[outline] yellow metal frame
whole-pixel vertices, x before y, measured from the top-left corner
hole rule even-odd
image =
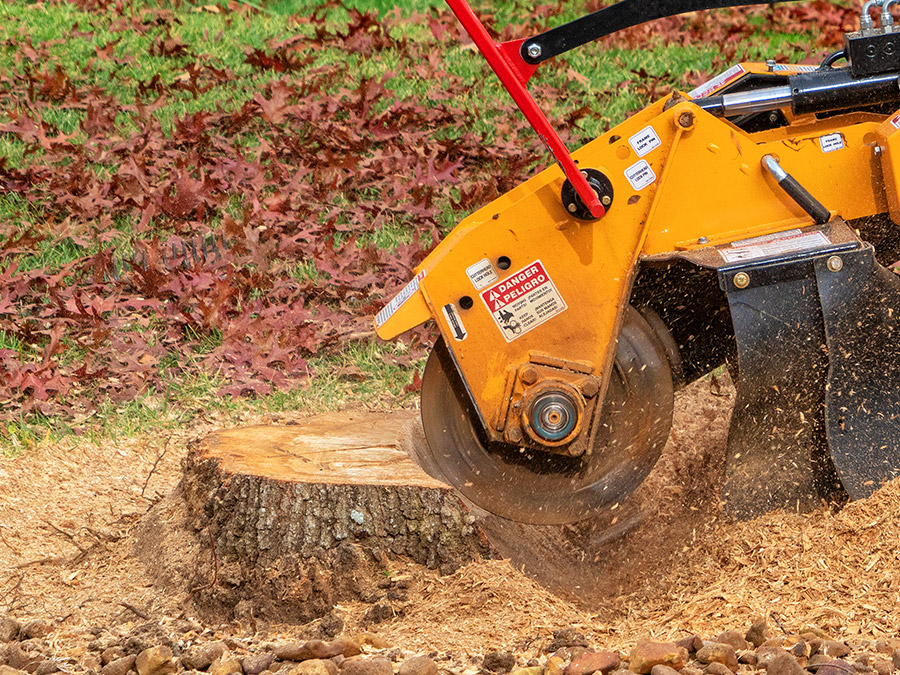
[[[580,166],[600,169],[612,182],[615,199],[607,215],[598,221],[580,222],[565,212],[559,197],[564,175],[552,166],[463,220],[416,270],[421,276],[418,289],[376,329],[380,337],[388,340],[430,318],[434,318],[491,435],[500,440],[512,374],[538,352],[581,364],[599,379],[601,396],[614,357],[618,332],[640,257],[694,249],[810,225],[813,220],[793,202],[761,167],[761,157],[770,154],[834,214],[849,220],[890,210],[896,221],[900,213],[895,176],[900,176],[900,118],[858,113],[817,120],[814,116],[791,118],[787,127],[751,134],[702,110],[678,93],[650,106],[572,154]],[[501,281],[539,260],[568,308],[508,342],[465,270],[486,259]],[[632,185],[626,174],[645,161],[656,178],[648,186]],[[660,140],[656,146],[640,158],[629,141],[649,130]],[[820,138],[840,133],[844,147],[824,153]],[[741,64],[746,72],[768,72],[764,64]],[[505,256],[512,262],[508,269],[499,269],[498,260]],[[462,324],[466,338],[459,340],[460,330],[450,320]]]

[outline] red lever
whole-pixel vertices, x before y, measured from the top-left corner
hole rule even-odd
[[[445,0],[470,36],[530,124],[549,148],[556,161],[584,203],[595,218],[601,218],[606,212],[597,195],[572,159],[565,145],[532,97],[525,86],[537,67],[527,63],[521,58],[520,47],[524,39],[497,44],[492,40],[484,26],[474,13],[466,0]]]

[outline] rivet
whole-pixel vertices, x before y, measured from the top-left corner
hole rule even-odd
[[[750,282],[750,278],[748,273],[744,272],[738,272],[733,278],[733,282],[735,286],[740,289],[748,288]]]
[[[841,258],[835,255],[830,257],[827,261],[827,266],[829,270],[833,272],[837,272],[841,270],[843,266],[843,262]]]
[[[697,239],[698,244],[705,244],[709,243],[709,239],[706,236],[702,236]]]

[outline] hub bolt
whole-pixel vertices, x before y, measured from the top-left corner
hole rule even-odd
[[[509,427],[506,432],[506,436],[509,441],[513,443],[519,443],[522,439],[522,432],[517,426]]]
[[[604,206],[609,206],[611,203],[611,197],[608,195],[603,195],[600,201],[603,205]]]
[[[831,256],[827,261],[827,266],[829,270],[833,272],[837,272],[841,270],[843,266],[843,260],[838,256]]]
[[[750,281],[749,273],[748,275],[746,272],[738,272],[733,278],[733,282],[735,286],[740,289],[748,288]]]
[[[540,45],[536,44],[532,44],[527,47],[527,53],[529,57],[535,59],[539,58],[542,54],[542,49]]]
[[[693,126],[694,122],[694,114],[689,111],[685,111],[680,114],[678,118],[678,125],[684,129],[688,129]]]
[[[533,367],[527,367],[522,370],[521,375],[521,381],[525,384],[529,385],[533,384],[538,381],[539,374],[537,370]]]
[[[578,209],[577,205],[573,202],[568,204],[567,208],[569,212],[573,213]]]

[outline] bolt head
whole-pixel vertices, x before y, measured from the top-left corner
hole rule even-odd
[[[610,205],[612,200],[610,196],[608,195],[603,195],[600,200],[601,202],[604,206],[608,206]]]
[[[680,114],[678,118],[678,123],[681,128],[687,129],[693,126],[694,122],[694,114],[689,111],[685,111]]]
[[[702,236],[697,239],[698,244],[707,244],[709,243],[709,239],[704,236]]]
[[[523,369],[520,376],[521,381],[525,384],[530,385],[535,383],[539,379],[539,374],[537,370],[533,367],[530,366]]]
[[[509,441],[513,443],[519,443],[522,439],[522,432],[516,425],[506,430],[506,437]]]
[[[843,266],[843,262],[841,258],[835,255],[830,257],[827,261],[827,266],[829,270],[833,272],[837,272],[841,270]]]
[[[748,273],[744,272],[738,272],[733,278],[733,282],[735,286],[740,289],[748,288],[750,281],[750,277]]]
[[[532,58],[539,58],[542,54],[542,49],[540,45],[534,44],[528,45],[527,52],[528,56]]]
[[[577,209],[577,205],[573,202],[572,202],[567,205],[568,212],[574,213]]]

